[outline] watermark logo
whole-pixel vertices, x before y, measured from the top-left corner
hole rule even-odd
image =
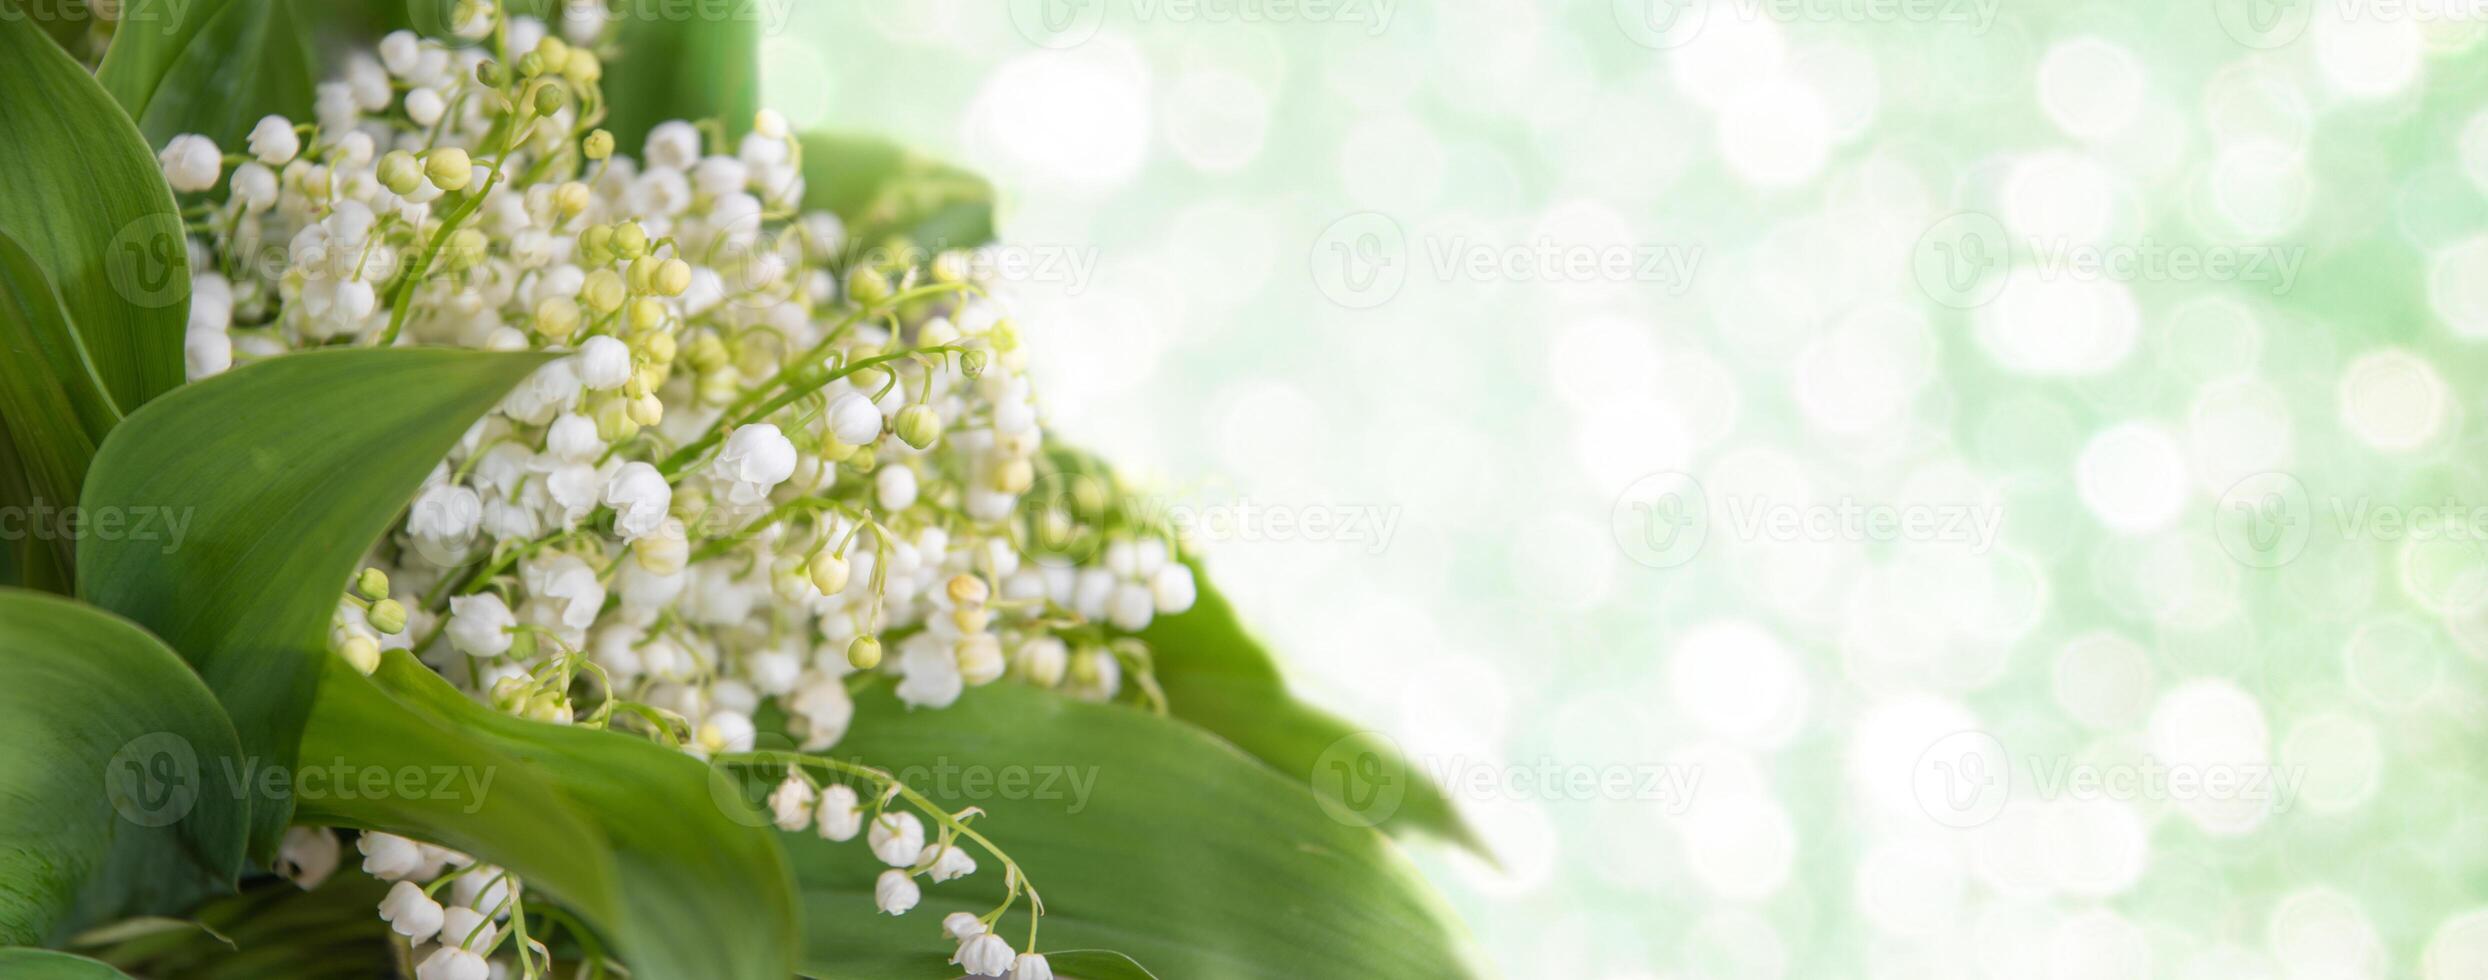
[[[2305,766],[2281,767],[2257,761],[2172,762],[2147,755],[2134,762],[2088,762],[2065,756],[2025,755],[2017,763],[2003,742],[1991,733],[1969,729],[1938,738],[1918,757],[1912,771],[1912,792],[1923,813],[1938,823],[1956,829],[1971,829],[1991,822],[2018,796],[2043,801],[2149,801],[2188,804],[2251,803],[2274,815],[2291,811],[2307,775]]]
[[[1123,13],[1136,23],[1276,25],[1340,25],[1358,29],[1370,37],[1387,31],[1396,14],[1398,0],[1125,0]],[[1056,50],[1076,47],[1097,35],[1110,0],[1009,0],[1008,13],[1016,30],[1032,44]]]
[[[1886,27],[1908,25],[1954,25],[1966,28],[1973,36],[1983,36],[1993,25],[2002,0],[1613,0],[1610,10],[1619,29],[1637,44],[1663,50],[1686,45],[1723,17],[1745,24],[1766,21],[1784,24],[1854,24]]]
[[[1078,46],[1095,36],[1103,21],[1107,0],[1008,0],[1008,14],[1016,30],[1028,41],[1041,47],[1060,50]]]
[[[1406,236],[1397,221],[1379,212],[1359,212],[1332,222],[1315,242],[1308,260],[1312,277],[1323,295],[1342,307],[1358,311],[1379,306],[1395,297],[1403,286],[1408,272]]]
[[[1611,526],[1618,544],[1633,561],[1651,568],[1667,568],[1685,564],[1698,556],[1708,536],[1710,503],[1702,485],[1692,475],[1676,472],[1660,472],[1643,477],[1627,487],[1611,509]]]
[[[1396,814],[1406,798],[1410,774],[1398,744],[1385,734],[1362,730],[1334,741],[1315,760],[1310,776],[1317,800],[1328,815],[1342,824],[1363,827],[1377,826]]]
[[[2274,568],[2291,562],[2305,549],[2313,528],[2312,501],[2304,484],[2291,474],[2265,471],[2238,481],[2220,499],[2215,517],[2217,537],[2225,551],[2237,562],[2251,567]]]
[[[2310,0],[2213,0],[2214,13],[2223,31],[2233,40],[2246,47],[2270,50],[2288,45],[2303,35],[2310,21],[2315,4]]]
[[[1923,293],[1936,303],[1961,310],[1987,305],[2004,290],[2010,272],[2017,270],[2043,281],[2136,283],[2207,282],[2260,284],[2276,297],[2293,290],[2306,256],[2304,246],[2267,243],[2205,243],[2164,241],[2149,237],[2128,241],[2091,242],[2038,236],[2017,239],[2009,235],[2000,221],[1984,212],[1964,211],[1945,216],[1922,234],[1911,254],[1912,274]]]
[[[117,295],[133,305],[148,309],[160,309],[184,301],[189,297],[188,252],[179,219],[171,214],[156,214],[124,224],[108,243],[106,253],[106,275]]]
[[[186,537],[194,513],[188,508],[145,506],[59,507],[38,496],[25,505],[0,505],[0,542],[100,540],[114,542],[161,542],[160,553],[169,555],[177,551]]]
[[[142,735],[123,745],[108,761],[104,773],[106,796],[117,815],[135,825],[148,828],[166,827],[185,818],[195,808],[201,789],[199,761],[194,746],[185,738],[167,731]]]

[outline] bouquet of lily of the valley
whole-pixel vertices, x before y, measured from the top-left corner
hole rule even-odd
[[[862,138],[797,133],[755,103],[756,24],[717,4],[637,10],[588,2],[0,1],[0,533],[0,977],[623,977],[658,980],[818,977],[1455,977],[1477,972],[1465,942],[1384,835],[1408,831],[1471,844],[1443,797],[1375,738],[1299,703],[1201,574],[1198,553],[1098,461],[1047,441],[1021,326],[986,275],[993,197],[979,179]]]

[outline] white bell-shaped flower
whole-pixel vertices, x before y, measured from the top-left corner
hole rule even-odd
[[[379,916],[389,923],[394,932],[417,944],[428,941],[438,932],[444,921],[444,908],[412,881],[399,881],[390,889],[379,907]]]

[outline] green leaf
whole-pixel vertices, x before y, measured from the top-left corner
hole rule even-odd
[[[0,747],[0,868],[0,945],[53,944],[88,925],[128,915],[178,911],[208,894],[232,890],[241,861],[248,810],[232,776],[243,769],[234,730],[206,687],[171,650],[136,627],[94,608],[49,595],[0,589]]]
[[[1485,855],[1487,850],[1445,794],[1423,770],[1410,764],[1390,738],[1301,702],[1290,693],[1274,659],[1246,630],[1233,608],[1195,564],[1198,597],[1193,608],[1182,614],[1158,617],[1139,635],[1152,649],[1156,675],[1174,715],[1222,737],[1318,794],[1335,817],[1385,829],[1421,831]]]
[[[125,975],[109,966],[92,960],[67,954],[35,949],[0,949],[0,975],[15,980],[130,980]]]
[[[96,41],[95,24],[91,3],[86,0],[0,0],[0,7],[12,12],[6,15],[32,19],[57,43],[74,58],[83,61],[102,46]]]
[[[1481,972],[1451,917],[1384,836],[1331,818],[1297,780],[1283,777],[1188,725],[1120,706],[1089,704],[1022,687],[997,685],[973,691],[952,710],[908,712],[884,691],[860,696],[852,731],[836,754],[894,772],[946,807],[980,806],[990,814],[975,825],[1024,868],[1046,903],[1039,948],[1117,950],[1162,976],[1366,980],[1375,977],[1463,978]],[[935,938],[939,920],[951,911],[987,912],[1001,901],[1003,872],[988,858],[971,878],[926,887],[919,909],[897,918],[876,914],[871,891],[881,867],[860,841],[833,844],[808,833],[785,837],[805,892],[807,974],[835,979],[932,976],[950,950]],[[1026,946],[1025,904],[996,930],[1017,947]]]
[[[783,853],[738,799],[713,792],[709,768],[684,754],[626,734],[521,720],[481,707],[404,653],[392,652],[369,681],[336,660],[304,740],[306,766],[338,759],[352,767],[455,766],[495,774],[487,792],[473,795],[302,799],[303,818],[378,829],[439,841],[517,872],[529,889],[551,893],[601,932],[635,976],[652,980],[778,980],[792,973],[797,935],[796,898]]]
[[[205,135],[229,152],[239,152],[259,120],[274,113],[299,122],[312,117],[314,88],[309,53],[294,0],[262,0],[227,7],[186,47],[138,118],[149,144],[161,146],[183,132]]]
[[[0,148],[0,230],[15,238],[48,274],[107,391],[124,414],[182,383],[190,282],[182,227],[169,186],[132,120],[92,77],[28,20],[0,18]],[[149,21],[136,35],[153,34],[156,25]],[[208,0],[195,0],[187,10],[209,6]]]
[[[88,534],[78,542],[78,594],[161,635],[194,665],[236,720],[244,748],[269,766],[290,767],[327,655],[327,630],[350,574],[450,447],[518,381],[545,361],[545,355],[425,349],[351,349],[293,354],[246,366],[174,392],[126,418],[99,449],[81,501],[86,512],[124,514],[124,532]],[[286,825],[291,800],[282,792],[262,796],[252,818],[254,854],[269,854]]]
[[[719,120],[731,137],[748,131],[760,107],[759,44],[767,4],[713,2],[678,5],[626,5],[618,30],[619,53],[607,64],[602,85],[611,112],[605,124],[624,152],[636,156],[654,126],[670,120]]]
[[[25,477],[28,503],[47,502],[58,508],[75,501],[96,448],[119,420],[119,412],[102,385],[43,268],[15,239],[0,231],[0,418]],[[60,568],[68,568],[75,557],[69,539],[56,535],[29,535],[51,551]]]
[[[995,240],[993,185],[977,175],[871,136],[811,132],[802,137],[807,208],[832,211],[846,224],[853,247],[868,249],[890,246],[895,238],[929,251],[978,247]]]
[[[191,0],[178,4],[159,1],[131,6],[132,18],[119,23],[95,78],[130,119],[142,118],[192,43],[231,4],[232,0]]]

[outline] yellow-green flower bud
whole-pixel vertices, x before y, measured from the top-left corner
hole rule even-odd
[[[584,263],[590,265],[608,264],[612,259],[613,228],[607,225],[594,225],[584,229],[579,238],[581,258]]]
[[[637,347],[646,353],[652,364],[661,365],[670,365],[674,360],[678,352],[677,340],[669,333],[658,331],[648,334],[638,342]]]
[[[568,105],[569,94],[566,88],[557,83],[549,83],[536,88],[533,103],[537,115],[549,117],[558,113]]]
[[[610,131],[601,128],[590,133],[584,142],[583,149],[587,158],[592,161],[601,161],[612,157],[616,147],[616,139]]]
[[[847,651],[847,658],[850,665],[858,670],[871,670],[878,666],[882,659],[882,649],[880,641],[870,634],[857,636],[850,644]]]
[[[963,573],[953,576],[946,584],[946,591],[954,604],[961,606],[978,606],[987,601],[990,596],[990,589],[983,580],[973,575]]]
[[[651,256],[643,255],[632,260],[627,267],[627,272],[632,289],[637,292],[653,292],[655,274],[663,261]]]
[[[574,217],[584,212],[593,202],[593,193],[586,184],[576,181],[570,181],[557,186],[553,197],[556,208],[563,218]]]
[[[694,371],[705,373],[716,370],[729,362],[730,358],[723,344],[713,333],[701,333],[692,343],[687,355],[688,362]]]
[[[411,194],[419,189],[424,178],[424,168],[411,152],[395,150],[383,155],[378,164],[378,178],[381,184],[393,193],[401,196]]]
[[[892,287],[888,277],[877,269],[867,266],[859,266],[851,270],[847,278],[847,291],[850,298],[859,305],[875,305],[888,299],[892,294]]]
[[[654,291],[660,295],[677,298],[687,292],[692,280],[692,267],[682,259],[667,259],[659,268],[653,279]]]
[[[407,624],[408,612],[398,600],[384,598],[373,603],[366,615],[366,619],[373,628],[384,634],[395,635],[402,632]]]
[[[895,419],[894,429],[899,438],[913,448],[920,450],[928,450],[941,434],[942,428],[938,414],[929,406],[918,404],[902,410]]]
[[[645,229],[634,222],[623,222],[614,229],[613,247],[622,258],[635,259],[646,254],[649,246],[649,240]]]
[[[550,297],[538,304],[535,313],[535,327],[537,332],[549,340],[558,341],[566,339],[575,332],[581,322],[582,314],[579,304],[570,297]]]
[[[563,68],[563,74],[573,84],[584,88],[595,84],[601,80],[602,72],[601,59],[591,51],[583,48],[572,48],[567,61]]]
[[[597,427],[599,438],[608,444],[619,443],[636,435],[641,427],[629,417],[629,403],[627,398],[608,398],[598,400],[591,416]]]
[[[535,52],[530,52],[518,58],[517,65],[520,77],[531,79],[541,76],[546,70],[545,60]]]
[[[662,422],[664,415],[663,403],[652,394],[638,396],[630,401],[629,416],[632,421],[644,427],[654,427]]]
[[[475,71],[476,80],[485,87],[497,89],[505,82],[506,76],[503,66],[498,61],[486,60],[478,64]]]
[[[379,569],[366,567],[359,573],[354,586],[355,593],[367,601],[377,601],[389,597],[389,580],[387,575]]]
[[[532,52],[539,57],[547,71],[558,72],[565,70],[573,49],[559,37],[549,34],[539,40]]]
[[[845,559],[825,549],[811,556],[807,570],[814,587],[824,595],[837,595],[847,586],[851,570]]]
[[[1006,317],[996,320],[990,329],[991,341],[996,351],[1007,352],[1017,349],[1020,341],[1017,328],[1013,320]]]
[[[1003,493],[1014,494],[1025,493],[1034,483],[1034,466],[1028,459],[1015,457],[995,467],[992,476],[993,488]]]
[[[381,651],[378,645],[371,637],[357,633],[347,638],[339,648],[339,654],[361,673],[369,675],[376,671],[381,661]]]
[[[589,308],[601,316],[618,311],[628,297],[628,290],[621,274],[611,269],[598,269],[587,276],[582,294]]]
[[[463,190],[472,182],[473,163],[467,152],[459,148],[452,147],[432,150],[425,161],[425,172],[433,184],[443,191],[452,192]]]
[[[490,241],[483,231],[473,228],[462,228],[454,232],[446,246],[444,258],[450,271],[462,271],[474,268],[484,262]]]
[[[650,298],[642,297],[632,302],[629,317],[631,327],[636,330],[645,331],[654,331],[661,327],[668,313],[662,303]]]

